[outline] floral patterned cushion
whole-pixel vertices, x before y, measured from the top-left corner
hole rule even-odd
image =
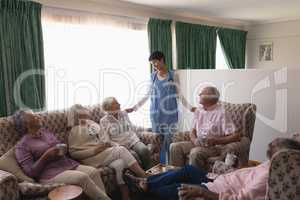
[[[19,194],[18,183],[16,177],[11,174],[4,171],[0,170],[0,200],[18,200],[19,198]]]
[[[33,183],[27,182],[23,182],[18,184],[19,188],[20,191],[23,196],[44,196],[48,194],[51,191],[58,187],[66,185],[64,184],[58,183],[50,184],[45,184]]]
[[[188,141],[190,140],[189,133],[191,132],[187,131],[184,131],[186,132],[180,132],[173,135],[172,140],[173,143],[177,142]]]
[[[274,155],[271,161],[268,183],[266,200],[300,200],[300,151],[294,150],[283,150]]]
[[[159,155],[161,143],[161,137],[157,134],[151,132],[141,131],[142,132],[138,132],[137,135],[143,143],[147,145],[151,153],[151,156],[152,164],[155,165],[159,163]]]
[[[213,166],[212,169],[212,173],[217,174],[223,174],[232,172],[237,169],[235,168],[234,168],[231,166],[225,164],[225,162],[221,161],[216,161]]]
[[[249,103],[239,104],[235,104],[226,102],[222,102],[220,103],[224,106],[225,112],[229,113],[236,128],[243,136],[248,137],[251,141],[253,136],[254,126],[256,118],[256,105],[254,104]]]
[[[0,118],[0,142],[1,140],[0,147],[0,156],[2,156],[3,155],[13,147],[21,137],[15,130],[14,125],[14,123],[11,116],[6,118]]]

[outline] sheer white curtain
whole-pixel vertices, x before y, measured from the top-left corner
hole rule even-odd
[[[50,8],[43,8],[42,17],[46,70],[46,84],[47,104],[48,110],[54,110],[66,108],[76,103],[86,105],[90,105],[100,103],[104,97],[111,96],[115,96],[124,108],[132,106],[146,93],[150,74],[148,59],[149,53],[146,23],[146,19],[133,19],[82,12]],[[147,104],[137,112],[130,114],[132,121],[139,125],[149,127],[149,101]]]
[[[229,69],[228,65],[225,59],[225,57],[220,41],[218,35],[217,38],[216,53],[216,69]]]

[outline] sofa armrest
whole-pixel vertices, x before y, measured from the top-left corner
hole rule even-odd
[[[149,150],[150,150],[151,156],[152,164],[155,165],[159,163],[159,156],[161,145],[161,136],[158,134],[152,132],[148,132],[144,131],[142,132],[137,132],[137,136],[140,138],[141,142],[142,142],[147,145]]]
[[[172,140],[173,143],[178,142],[186,141],[190,141],[190,139],[189,135],[190,131],[186,131],[182,132],[178,132],[174,134],[173,133]]]
[[[153,150],[153,152],[159,152],[160,150],[161,143],[161,139],[160,135],[152,132],[141,131],[143,132],[137,132],[137,135],[143,143],[149,146],[150,145]]]
[[[239,167],[244,167],[248,165],[249,155],[250,149],[250,145],[251,143],[249,138],[244,136],[245,137],[241,137],[241,140],[237,142],[230,143],[226,145],[226,151],[223,152],[233,152],[238,156],[239,160]],[[226,156],[225,154],[224,157]]]
[[[270,168],[269,173],[269,178],[267,183],[267,187],[266,200],[280,200],[285,199],[296,200],[300,199],[300,178],[299,180],[300,174],[300,150],[282,150],[274,155],[271,160]]]
[[[2,170],[0,170],[0,200],[15,200],[19,199],[19,195],[18,182],[16,177],[12,174]]]

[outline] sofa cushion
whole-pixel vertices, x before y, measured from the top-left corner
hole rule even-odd
[[[45,184],[33,183],[27,182],[23,182],[18,184],[19,185],[19,189],[22,195],[25,196],[32,196],[30,197],[37,196],[41,196],[46,195],[51,191],[58,187],[66,185],[61,183]]]
[[[0,170],[0,199],[3,200],[15,200],[19,199],[19,195],[17,178],[13,175],[12,174],[2,170]]]
[[[13,147],[6,153],[2,156],[0,158],[0,169],[11,173],[12,174],[16,176],[19,182],[25,181],[29,182],[33,182],[35,181],[31,178],[25,175],[24,173],[17,162],[16,158],[15,157],[15,148]]]
[[[217,160],[214,164],[212,169],[212,173],[217,174],[223,174],[233,172],[235,170],[237,170],[231,166],[227,165],[225,162],[221,161],[219,161]]]

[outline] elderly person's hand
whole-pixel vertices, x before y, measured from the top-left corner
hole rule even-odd
[[[199,137],[201,138],[198,137],[198,138],[193,141],[192,141],[195,146],[206,147],[208,147],[213,146],[218,144],[218,138],[212,137],[201,137],[203,138]]]
[[[104,142],[104,146],[108,148],[113,146],[114,145],[110,142],[106,142],[105,144]]]
[[[63,156],[63,155],[60,154],[60,149],[57,147],[56,146],[49,148],[43,155],[43,157],[48,161],[52,161],[57,159]]]
[[[180,199],[181,200],[193,200],[198,197],[202,197],[204,199],[217,200],[219,199],[219,195],[216,193],[212,192],[208,190],[203,187],[196,185],[194,185],[182,184],[181,187],[178,188],[178,195]]]
[[[181,200],[185,200],[194,199],[196,197],[201,197],[203,193],[202,190],[203,189],[199,186],[196,186],[192,185],[182,184],[181,187],[178,188],[178,195]]]
[[[132,108],[128,108],[124,110],[126,111],[124,112],[131,113],[135,110]]]
[[[190,110],[191,112],[195,112],[197,108],[198,107],[192,107]]]
[[[103,143],[105,144],[100,144],[96,147],[94,151],[95,151],[95,155],[96,154],[100,153],[108,148],[110,148],[112,145],[109,143]]]
[[[205,144],[206,142],[207,146],[211,146],[218,145],[218,140],[219,142],[218,138],[212,137],[208,137],[206,138],[205,139]]]

